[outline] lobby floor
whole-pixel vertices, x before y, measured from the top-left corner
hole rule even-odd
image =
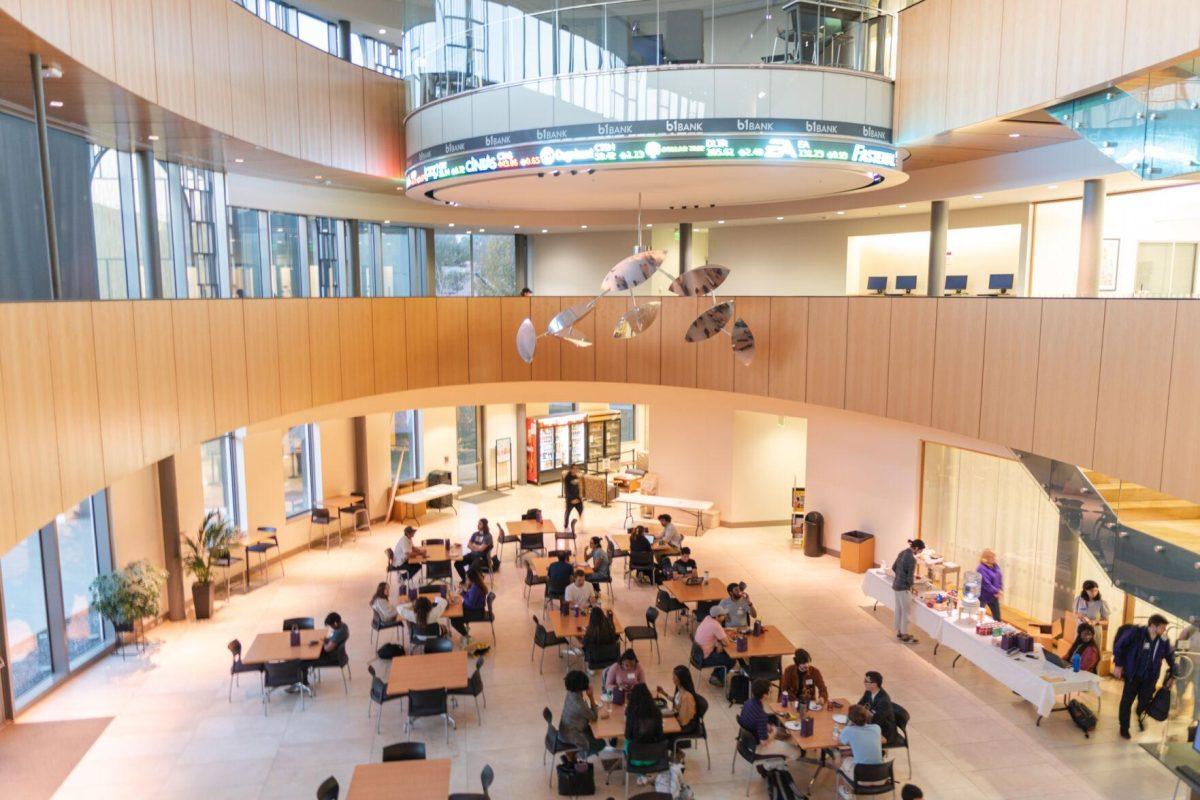
[[[404,740],[402,701],[385,705],[381,734],[368,719],[369,598],[382,573],[383,549],[392,545],[401,531],[393,524],[329,553],[314,549],[286,561],[287,576],[221,603],[213,621],[161,625],[150,632],[150,652],[135,658],[108,657],[26,712],[17,723],[103,717],[114,718],[55,793],[56,798],[289,798],[311,798],[323,778],[333,774],[346,787],[355,764],[379,760],[383,745]],[[1117,684],[1107,680],[1099,730],[1087,741],[1062,712],[1036,726],[1033,708],[965,662],[951,670],[952,651],[933,656],[931,643],[903,646],[891,635],[887,610],[875,612],[859,590],[860,576],[841,571],[835,558],[810,559],[792,548],[785,528],[716,529],[689,541],[701,568],[727,580],[745,580],[761,616],[811,652],[835,696],[859,697],[863,671],[878,668],[893,699],[909,708],[913,781],[924,788],[926,798],[1168,800],[1176,781],[1134,743],[1119,740],[1116,729]],[[542,762],[543,706],[560,716],[564,663],[549,651],[543,676],[530,660],[531,614],[543,615],[540,589],[529,602],[522,597],[523,572],[513,568],[510,549],[497,581],[497,644],[487,657],[483,673],[487,705],[479,722],[472,702],[460,703],[448,747],[439,720],[419,720],[412,737],[427,742],[429,757],[453,759],[451,791],[479,791],[478,774],[487,763],[496,770],[493,798],[554,798]],[[353,677],[347,696],[335,672],[328,672],[304,711],[296,697],[276,692],[264,717],[256,677],[246,675],[228,703],[229,639],[249,644],[257,632],[276,631],[285,616],[323,616],[335,609],[349,622]],[[708,724],[713,769],[693,750],[686,777],[700,800],[743,796],[751,776],[751,797],[766,797],[762,782],[743,762],[731,776],[736,707],[732,708],[703,680],[698,687],[711,701]],[[503,499],[427,517],[418,538],[450,535],[462,540],[480,515],[495,523],[518,518],[522,509],[539,505],[554,519],[563,508],[555,487],[518,487]],[[689,639],[661,628],[662,664],[639,642],[650,685],[669,685],[671,666],[687,662]],[[653,590],[615,582],[618,613],[627,624],[641,617],[654,599]],[[584,530],[600,532],[621,524],[624,508],[587,505]],[[827,769],[816,785],[816,797],[834,798],[833,778]],[[610,792],[601,783],[596,797],[621,796],[622,774],[616,772]],[[812,766],[794,767],[801,786],[807,784]],[[1141,739],[1156,742],[1162,727],[1153,723]],[[906,775],[904,754],[899,751],[898,776]],[[476,627],[479,640],[489,640],[486,625]]]

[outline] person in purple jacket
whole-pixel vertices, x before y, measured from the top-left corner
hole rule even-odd
[[[996,555],[992,549],[986,549],[982,552],[977,570],[981,578],[980,602],[989,609],[994,620],[1001,621],[1000,606],[1000,599],[1003,595],[1003,578],[1001,570],[996,560]]]

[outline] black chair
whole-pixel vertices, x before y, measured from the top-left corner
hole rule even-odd
[[[625,569],[627,574],[629,568],[628,564],[629,552],[628,550],[617,548],[609,536],[605,536],[607,551],[610,561],[610,574],[614,566],[617,559],[626,559]]]
[[[309,541],[308,545],[311,550],[313,538],[312,533],[314,527],[319,529],[318,537],[323,537],[326,551],[330,551],[330,536],[337,535],[339,547],[341,543],[341,534],[339,529],[334,525],[330,510],[323,508],[313,508],[310,513]]]
[[[383,704],[403,698],[403,694],[389,695],[387,691],[387,682],[378,676],[373,666],[368,666],[368,671],[371,677],[372,683],[369,695],[368,720],[371,716],[371,708],[374,704],[379,706],[379,713],[377,721],[377,733],[380,732]]]
[[[324,781],[318,789],[316,794],[317,800],[338,800],[339,796],[340,788],[339,784],[335,777],[331,776]]]
[[[535,629],[531,651],[531,662],[533,659],[533,655],[537,648],[542,648],[542,656],[539,665],[539,674],[543,674],[545,649],[554,646],[560,648],[560,654],[562,645],[569,644],[568,640],[548,631],[546,627],[542,625],[537,616],[532,617]]]
[[[393,574],[397,574],[397,588],[400,589],[403,582],[407,580],[409,571],[406,565],[399,565],[395,564],[395,554],[393,548],[385,548],[385,554],[387,562],[386,566],[385,581],[389,583]]]
[[[263,701],[264,715],[267,714],[271,693],[278,688],[289,688],[296,685],[300,690],[302,711],[305,707],[305,695],[312,692],[308,685],[307,669],[303,663],[297,660],[282,662],[271,662],[266,664],[263,675]]]
[[[443,637],[427,640],[424,645],[424,653],[428,654],[435,653],[448,653],[453,652],[453,643],[451,639],[447,637]]]
[[[227,603],[231,598],[231,588],[230,573],[236,564],[241,564],[244,560],[238,557],[234,557],[228,549],[222,551],[218,554],[214,554],[212,565],[222,568],[226,593]],[[248,590],[248,586],[244,572],[242,572],[243,593]]]
[[[638,794],[628,799],[629,800],[674,800],[672,795],[668,793],[653,791]],[[611,797],[609,800],[613,800]]]
[[[588,576],[587,580],[594,584],[607,585],[610,599],[615,601],[615,596],[613,588],[613,581],[611,573],[611,563],[609,569],[609,574],[605,576],[598,576],[594,573]]]
[[[297,618],[287,618],[283,620],[282,627],[282,631],[287,632],[291,630],[293,626],[300,630],[315,630],[315,620],[311,617],[299,617]]]
[[[892,703],[895,717],[895,735],[893,741],[883,743],[885,755],[889,749],[905,749],[908,769],[908,776],[911,780],[911,752],[909,748],[909,741],[907,735],[907,726],[910,720],[910,713],[900,704]]]
[[[349,664],[349,659],[346,649],[346,643],[342,642],[333,652],[324,653],[315,661],[310,664],[319,681],[321,676],[321,669],[338,668],[344,683],[344,690],[348,695],[348,678],[352,676]]]
[[[396,639],[399,643],[399,630],[403,625],[403,620],[398,617],[394,620],[389,622],[383,620],[377,612],[373,611],[371,623],[371,645],[373,652],[376,648],[382,631],[390,629],[396,629]]]
[[[277,551],[277,563],[280,567],[282,577],[286,576],[276,528],[272,526],[259,526],[256,530],[260,537],[257,541],[245,547],[248,569],[252,574],[253,568],[251,554],[259,554],[266,584],[270,581],[269,571],[270,561],[269,551],[273,549]]]
[[[707,730],[704,720],[710,704],[706,698],[697,693],[695,694],[696,712],[695,724],[691,731],[683,732],[671,737],[674,749],[678,751],[685,743],[689,744],[698,741],[703,741],[705,745],[708,769],[711,770],[711,755],[708,743]]]
[[[503,549],[505,544],[515,544],[519,545],[520,537],[516,535],[507,534],[501,524],[497,523],[497,529],[498,533],[497,542],[497,556],[501,561],[503,558]],[[513,562],[516,563],[516,555]]]
[[[747,671],[751,682],[758,680],[766,680],[775,685],[781,680],[782,672],[782,656],[756,656],[749,659]]]
[[[660,588],[656,593],[655,607],[662,612],[666,614],[665,624],[669,625],[671,613],[679,613],[680,617],[680,628],[682,628],[682,619],[687,615],[688,609],[686,605],[678,601],[667,591]]]
[[[482,793],[456,793],[449,795],[448,800],[490,800],[489,789],[494,780],[494,771],[490,765],[485,765],[480,775]]]
[[[671,743],[667,738],[657,741],[648,743],[628,742],[628,748],[624,759],[625,783],[625,792],[628,796],[629,780],[631,775],[651,775],[665,771],[670,768],[669,754],[671,747]],[[650,762],[642,765],[635,765],[633,761]]]
[[[578,520],[573,518],[570,523],[570,531],[556,531],[554,536],[555,550],[559,549],[559,541],[570,542],[572,551],[577,549],[576,527]]]
[[[408,712],[405,728],[407,732],[412,730],[414,720],[422,718],[439,716],[443,717],[447,745],[449,741],[449,729],[456,724],[449,714],[448,703],[448,696],[445,688],[425,690],[414,690],[407,693],[408,701]]]
[[[658,649],[658,663],[661,663],[661,648],[658,642],[658,635],[656,625],[659,612],[655,607],[649,607],[646,611],[646,626],[629,626],[624,629],[624,635],[631,646],[634,641],[650,640],[652,649]]]
[[[415,623],[409,624],[409,637],[410,649],[426,644],[431,641],[439,639],[443,637],[443,632],[440,624],[435,622],[421,625]]]
[[[558,762],[558,757],[567,753],[578,753],[578,746],[561,739],[556,728],[553,723],[553,716],[549,708],[545,707],[543,711],[543,717],[547,724],[547,731],[544,738],[543,764],[546,765],[546,754],[551,756],[549,785],[553,786],[553,779]]]
[[[646,575],[653,584],[654,580],[655,565],[652,551],[632,551],[629,556],[628,565],[628,569],[626,573],[627,587],[629,586],[631,576],[640,575]]]
[[[739,756],[754,768],[764,763],[779,762],[786,760],[784,755],[769,755],[761,756],[757,753],[758,741],[756,734],[739,725],[736,747],[731,768],[731,775],[735,772],[737,756]],[[753,777],[747,784],[747,795],[748,797]]]
[[[229,703],[232,701],[232,689],[236,680],[240,686],[239,674],[254,672],[260,674],[260,681],[264,668],[262,664],[245,664],[242,660],[242,646],[239,640],[235,639],[229,642],[227,646],[232,655],[232,662],[230,672]]]
[[[588,647],[586,644],[583,648],[584,659],[588,670],[595,671],[602,670],[618,662],[622,651],[619,638],[611,643],[597,647]]]
[[[425,744],[421,742],[402,742],[383,747],[381,762],[385,763],[426,759],[426,751]]]
[[[453,583],[453,575],[452,562],[449,560],[441,560],[437,561],[426,561],[424,565],[425,573],[425,580],[429,583],[441,581],[449,584]]]
[[[445,584],[427,584],[418,588],[418,594],[427,595],[438,595],[440,596],[445,588]]]
[[[359,501],[355,501],[348,504],[337,508],[338,533],[339,543],[346,534],[352,535],[356,542],[358,529],[357,522],[357,515],[360,510],[365,510],[365,506]],[[349,528],[345,528],[342,524],[343,516],[349,516],[352,524]]]
[[[516,559],[519,559],[524,553],[538,553],[545,555],[545,545],[542,533],[521,533]]]
[[[533,571],[532,565],[526,562],[526,573],[524,594],[527,599],[531,592],[531,587],[540,585],[543,586],[547,585],[548,581],[547,577],[536,577]]]
[[[484,662],[484,656],[477,656],[475,663],[475,668],[467,683],[466,687],[449,689],[448,694],[452,697],[469,696],[474,698],[477,712],[477,719],[482,723],[482,718],[479,703],[479,698],[484,695],[484,707],[486,707],[486,699],[481,674],[481,669]]]
[[[494,648],[497,644],[497,640],[494,626],[495,618],[494,610],[493,606],[496,596],[495,592],[489,591],[485,598],[485,610],[483,616],[477,621],[487,621],[491,629]]]
[[[888,794],[895,796],[896,781],[894,777],[893,762],[886,761],[880,764],[866,764],[854,763],[853,768],[853,778],[847,778],[844,772],[838,771],[839,780],[845,781],[849,788],[852,796],[866,795],[870,796]]]

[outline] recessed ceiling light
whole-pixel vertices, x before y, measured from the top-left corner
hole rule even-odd
[[[380,35],[384,35],[387,33],[387,29],[381,28],[377,31]]]
[[[314,178],[316,180],[322,180],[324,176],[320,175],[315,175]]]
[[[649,228],[653,228],[653,224],[651,223],[647,223],[645,227],[649,229]]]
[[[472,231],[471,230],[467,230],[466,233],[467,235],[471,235],[472,233]]]
[[[383,224],[387,225],[392,223],[390,219],[385,219],[384,221],[383,219]]]
[[[907,208],[907,204],[905,203],[901,203],[903,204],[898,204],[898,206],[896,207],[903,209],[903,208]]]
[[[581,228],[581,229],[585,230],[588,229],[588,225],[585,224],[580,226]]]
[[[159,136],[157,135],[152,134],[147,137],[148,141],[157,141],[159,140]]]
[[[725,220],[718,220],[718,224],[725,224]]]
[[[972,195],[972,199],[976,200],[980,200],[983,199],[983,195],[977,195]]]
[[[758,99],[762,99],[766,97],[766,92],[764,91],[759,91],[757,95]]]
[[[838,215],[843,215],[847,212],[843,211],[840,210],[835,212]]]
[[[57,100],[49,100],[49,106],[53,108],[60,108],[64,105],[63,101]]]
[[[783,221],[785,217],[781,216],[777,216],[776,219],[778,221]]]
[[[240,164],[244,163],[244,159],[242,158],[235,158],[235,163]]]
[[[1053,185],[1048,185],[1047,188],[1051,190],[1055,190],[1059,188],[1057,184],[1051,184]]]
[[[1016,139],[1021,137],[1021,133],[1011,133],[1007,135],[1011,138]]]
[[[481,234],[486,232],[486,229],[482,228],[480,228],[478,232],[481,233]]]
[[[519,230],[521,226],[519,224],[517,225],[513,225],[513,229],[515,230]]]
[[[541,233],[543,234],[547,234],[548,233],[548,229],[541,229]]]
[[[401,186],[397,186],[396,188],[395,186],[396,191],[403,191],[403,187]]]
[[[449,228],[453,228],[457,225],[454,223],[449,223],[448,226]]]

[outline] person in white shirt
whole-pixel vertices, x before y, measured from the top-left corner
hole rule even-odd
[[[420,563],[413,564],[408,561],[413,555],[424,556],[426,551],[415,544],[414,540],[416,529],[411,526],[406,526],[402,535],[393,549],[394,566],[403,566],[408,581],[423,568]]]
[[[442,618],[448,606],[447,599],[435,595],[431,602],[430,595],[421,594],[413,603],[402,605],[397,608],[398,616],[410,625],[410,639],[415,643],[424,641],[430,637],[417,630],[429,625],[438,624],[440,629],[439,634],[444,633],[445,629]]]
[[[684,538],[672,521],[671,515],[666,514],[660,514],[657,519],[663,527],[662,531],[656,539],[656,543],[668,546],[678,550],[681,546]]]
[[[381,621],[389,623],[394,622],[398,616],[396,607],[390,602],[389,595],[389,587],[387,582],[380,582],[370,602],[370,607],[374,613],[378,616]]]
[[[572,583],[567,586],[564,593],[564,602],[569,606],[588,607],[595,599],[596,594],[593,587],[585,580],[586,574],[582,569],[575,569],[572,578]]]

